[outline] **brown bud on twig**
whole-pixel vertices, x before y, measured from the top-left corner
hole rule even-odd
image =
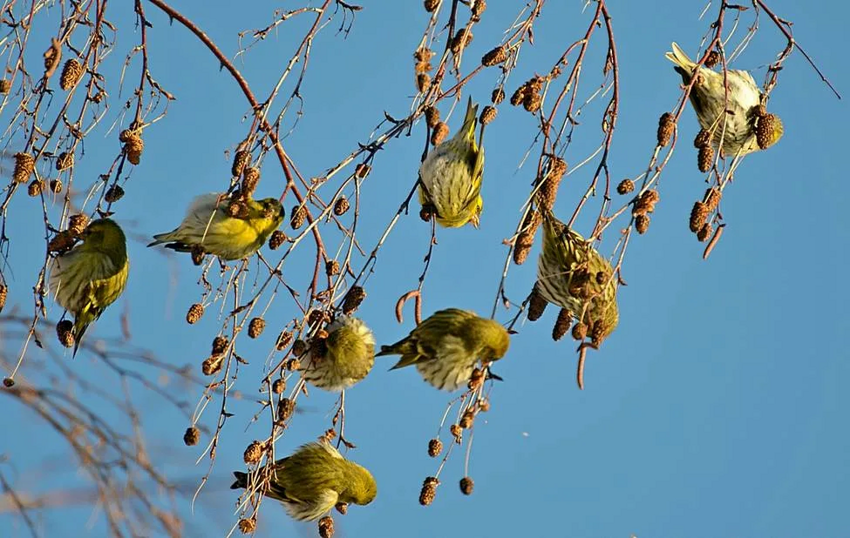
[[[433,146],[436,146],[443,142],[443,140],[447,137],[449,133],[449,129],[448,125],[444,122],[439,122],[435,127],[432,133],[430,141]]]
[[[335,508],[340,514],[345,515],[347,514],[348,504],[349,503],[340,502],[336,503]]]
[[[348,200],[345,196],[340,196],[334,204],[333,211],[336,216],[341,216],[345,214],[350,208],[350,204]]]
[[[430,505],[433,501],[435,497],[437,488],[440,482],[436,477],[428,477],[424,480],[419,497],[419,503],[424,506]]]
[[[68,59],[64,65],[60,77],[60,88],[65,91],[67,91],[75,86],[81,78],[84,72],[83,67],[77,59]]]
[[[342,308],[345,315],[350,315],[358,308],[367,295],[364,289],[360,286],[352,286],[347,293],[343,302]]]
[[[442,442],[438,438],[434,438],[429,441],[428,446],[428,452],[429,456],[433,458],[438,456],[442,453],[443,446]]]
[[[200,438],[200,432],[198,428],[193,426],[186,429],[183,438],[184,444],[187,446],[194,446],[199,442]]]
[[[471,495],[473,491],[474,485],[473,478],[466,476],[461,479],[459,484],[461,492],[465,495]]]
[[[657,132],[657,142],[659,146],[664,147],[668,145],[672,137],[675,127],[674,117],[670,112],[666,112],[660,117]]]
[[[51,180],[50,185],[50,189],[54,194],[58,194],[62,192],[63,185],[61,180],[57,179],[53,180]]]
[[[334,276],[340,273],[341,268],[339,262],[336,260],[330,260],[326,262],[325,268],[327,276]]]
[[[536,321],[542,316],[548,303],[538,291],[537,285],[535,285],[529,298],[528,315],[529,321]]]
[[[500,45],[486,53],[482,58],[481,62],[483,66],[488,67],[497,65],[503,63],[508,59],[507,50],[505,47]]]
[[[560,340],[566,333],[569,329],[572,322],[572,313],[567,309],[561,307],[555,324],[553,327],[552,337],[554,341]]]
[[[104,200],[108,203],[113,203],[119,200],[124,197],[125,192],[123,188],[119,185],[111,185],[107,190],[104,196]]]
[[[578,341],[582,340],[586,337],[588,329],[587,324],[580,322],[573,326],[571,333],[573,338]]]

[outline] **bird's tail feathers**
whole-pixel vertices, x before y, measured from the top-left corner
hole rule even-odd
[[[684,70],[689,74],[692,72],[696,65],[687,54],[677,43],[673,42],[671,45],[672,51],[666,53],[665,57],[676,65]]]
[[[463,125],[460,132],[464,134],[464,136],[470,140],[474,140],[476,125],[477,127],[478,105],[473,103],[472,97],[470,95],[468,102]]]
[[[230,487],[230,489],[245,489],[247,486],[247,474],[243,472],[238,471],[234,471],[233,474],[235,478],[234,483]]]

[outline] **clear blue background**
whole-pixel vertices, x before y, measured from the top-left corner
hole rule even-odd
[[[722,200],[727,232],[708,261],[686,225],[690,208],[705,188],[690,141],[698,126],[689,107],[680,124],[682,142],[661,180],[661,198],[647,235],[633,237],[623,271],[629,286],[620,289],[621,325],[600,351],[588,356],[585,391],[576,390],[574,342],[552,342],[553,307],[539,322],[522,324],[497,372],[506,379],[493,389],[492,410],[477,421],[470,473],[476,484],[473,496],[463,497],[456,484],[463,473],[461,452],[450,461],[434,504],[425,509],[416,502],[421,482],[437,468],[425,452],[449,397],[422,383],[414,371],[387,372],[390,362],[379,362],[372,374],[349,392],[347,433],[359,447],[348,455],[372,470],[380,486],[376,503],[337,517],[338,536],[622,536],[850,537],[847,411],[850,401],[844,388],[850,369],[843,346],[850,324],[845,267],[848,262],[847,111],[796,52],[786,64],[769,106],[783,118],[787,134],[773,150],[748,157]],[[152,74],[177,98],[166,119],[146,130],[143,163],[133,171],[116,216],[128,231],[146,236],[175,226],[193,196],[226,187],[230,164],[224,153],[245,136],[247,105],[234,82],[195,38],[147,3]],[[305,116],[283,143],[305,177],[318,176],[366,140],[384,112],[404,117],[414,93],[412,55],[427,19],[419,1],[384,1],[364,2],[349,37],[336,33],[338,18],[315,39],[303,92]],[[442,230],[425,289],[424,313],[455,305],[490,314],[506,251],[501,241],[512,234],[534,173],[531,165],[516,171],[537,127],[529,113],[504,104],[488,133],[482,229]],[[717,7],[698,20],[703,4],[610,2],[620,58],[621,110],[610,163],[614,181],[639,174],[652,153],[658,116],[676,103],[679,79],[662,55],[675,39],[693,54]],[[202,322],[189,328],[183,320],[185,309],[199,298],[198,271],[187,258],[170,257],[135,240],[130,245],[132,271],[127,291],[96,325],[93,336],[118,335],[120,311],[128,308],[135,344],[151,348],[162,360],[199,369],[218,324],[212,308]],[[246,399],[232,404],[213,476],[191,514],[188,497],[180,499],[191,536],[221,536],[230,528],[236,494],[226,489],[249,441],[267,436],[266,422],[249,426],[264,361],[278,329],[296,314],[291,300],[280,297],[269,312],[269,328],[259,342],[242,342],[239,349],[252,363],[240,371],[237,387]],[[397,340],[412,328],[412,310],[400,326],[392,314],[396,298],[417,284],[430,229],[413,213],[403,218],[382,251],[360,315],[372,326],[380,344]],[[414,182],[425,129],[420,122],[410,136],[394,140],[378,156],[364,187],[360,243],[370,249]],[[807,3],[777,0],[769,3],[780,16],[795,22],[796,36],[837,88],[850,93],[845,59],[847,7],[841,2]],[[526,46],[508,89],[549,68],[567,46],[585,32],[590,16],[578,1],[552,2],[535,25],[535,46]],[[182,446],[186,418],[140,392],[145,424],[158,465],[192,490],[208,464],[193,465],[199,449]],[[181,2],[178,7],[233,57],[237,31],[265,26],[281,3]],[[19,194],[12,204],[12,301],[26,304],[44,244],[38,239],[40,212],[33,200]],[[236,62],[260,100],[264,99],[313,16],[291,20]],[[0,449],[22,470],[63,453],[59,441],[15,406],[0,415]],[[315,389],[277,448],[282,454],[319,435],[329,424],[334,398]],[[467,53],[465,73],[499,40],[523,2],[490,2]],[[93,182],[120,148],[115,133],[104,134],[122,101],[117,98],[107,122],[88,140],[76,181]],[[734,66],[753,70],[758,82],[785,40],[765,17],[758,36]],[[88,525],[88,508],[46,514],[43,527],[51,536],[104,535],[103,524]],[[269,501],[262,506],[257,536],[314,536],[314,526],[295,523]],[[115,85],[125,52],[137,43],[130,5],[109,4],[120,30],[118,47],[105,66]],[[589,109],[566,160],[580,162],[599,143],[599,107]],[[566,178],[556,209],[567,218],[590,179],[591,166]],[[587,97],[599,84],[605,40],[599,28],[584,71],[581,97]],[[506,293],[519,303],[534,281],[534,262],[511,269]],[[82,482],[70,471],[52,482],[42,475],[18,477],[18,486],[38,492]],[[285,265],[286,280],[305,290],[313,253],[305,243],[302,260]],[[278,196],[284,180],[275,159],[266,161],[258,195]],[[474,78],[467,91],[478,101],[487,100],[499,74],[495,67]],[[71,366],[93,379],[107,379],[104,366],[83,354]],[[2,513],[0,528],[13,537],[27,534]],[[174,385],[171,389],[194,404],[201,390]],[[42,37],[55,29],[57,12],[43,18]],[[217,402],[201,421],[213,426]],[[617,236],[613,226],[604,243],[609,250]],[[129,80],[135,85],[139,65],[134,63]],[[329,247],[333,252],[340,239],[331,234]]]

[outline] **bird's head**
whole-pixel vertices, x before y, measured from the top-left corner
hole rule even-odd
[[[508,350],[510,345],[510,339],[508,331],[501,324],[494,320],[479,318],[470,332],[481,344],[481,350],[479,354],[479,359],[484,363],[498,360],[504,357]]]
[[[355,463],[348,461],[349,466],[347,474],[348,484],[348,488],[340,498],[352,503],[359,505],[368,505],[377,497],[377,485],[375,480],[371,473],[363,467]]]
[[[90,223],[81,236],[84,242],[84,248],[89,249],[94,249],[110,253],[126,256],[126,238],[124,233],[120,227],[111,219],[105,218],[96,220]]]
[[[274,198],[266,198],[258,201],[262,210],[264,218],[273,219],[279,223],[283,221],[285,214],[285,209],[279,200]]]

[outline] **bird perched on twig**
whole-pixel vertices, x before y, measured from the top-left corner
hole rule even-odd
[[[730,156],[742,155],[770,147],[782,137],[784,130],[781,120],[773,114],[767,114],[762,105],[764,96],[750,73],[743,70],[727,70],[725,74],[697,65],[676,43],[672,43],[672,51],[666,53],[666,58],[675,64],[675,69],[681,76],[685,85],[691,84],[692,77],[697,76],[690,94],[690,101],[696,113],[700,126],[711,135],[712,144],[722,149],[723,154]]]
[[[345,458],[325,440],[300,446],[291,456],[279,460],[274,463],[268,489],[264,490],[265,496],[281,502],[289,515],[297,520],[308,521],[317,520],[331,510],[338,503],[367,505],[373,501],[377,494],[376,481],[367,469]],[[249,486],[248,475],[243,472],[234,472],[235,482],[231,485],[231,489],[247,488]]]
[[[435,313],[418,325],[407,337],[389,346],[383,346],[377,356],[398,355],[403,356],[392,369],[414,365],[427,383],[439,389],[446,390],[455,390],[469,381],[479,359],[484,365],[502,358],[507,353],[510,343],[508,331],[495,320],[482,318],[473,312],[450,308]]]
[[[50,272],[49,285],[58,303],[74,316],[73,334],[74,338],[74,356],[88,326],[100,317],[106,308],[117,300],[126,287],[129,269],[125,235],[120,227],[111,219],[105,218],[92,221],[79,236],[83,241],[69,251],[56,257]]]
[[[190,252],[196,247],[225,261],[247,258],[257,252],[270,236],[282,223],[284,216],[284,208],[277,199],[269,198],[259,200],[231,198],[225,194],[209,193],[195,198],[189,208],[185,217],[179,226],[171,232],[154,235],[154,240],[148,246],[163,244],[168,248],[181,252]]]
[[[305,358],[301,362],[300,368],[306,381],[317,387],[331,391],[341,391],[364,379],[370,372],[374,364],[375,352],[375,339],[373,333],[362,320],[347,316],[340,316],[327,327],[327,337],[313,342]]]
[[[430,206],[433,210],[437,223],[444,227],[460,227],[470,222],[477,228],[483,208],[483,200],[481,196],[484,162],[484,149],[476,143],[475,133],[477,124],[477,108],[470,96],[462,127],[452,138],[441,143],[430,152],[422,163],[419,172],[420,180],[419,199],[424,209]]]

